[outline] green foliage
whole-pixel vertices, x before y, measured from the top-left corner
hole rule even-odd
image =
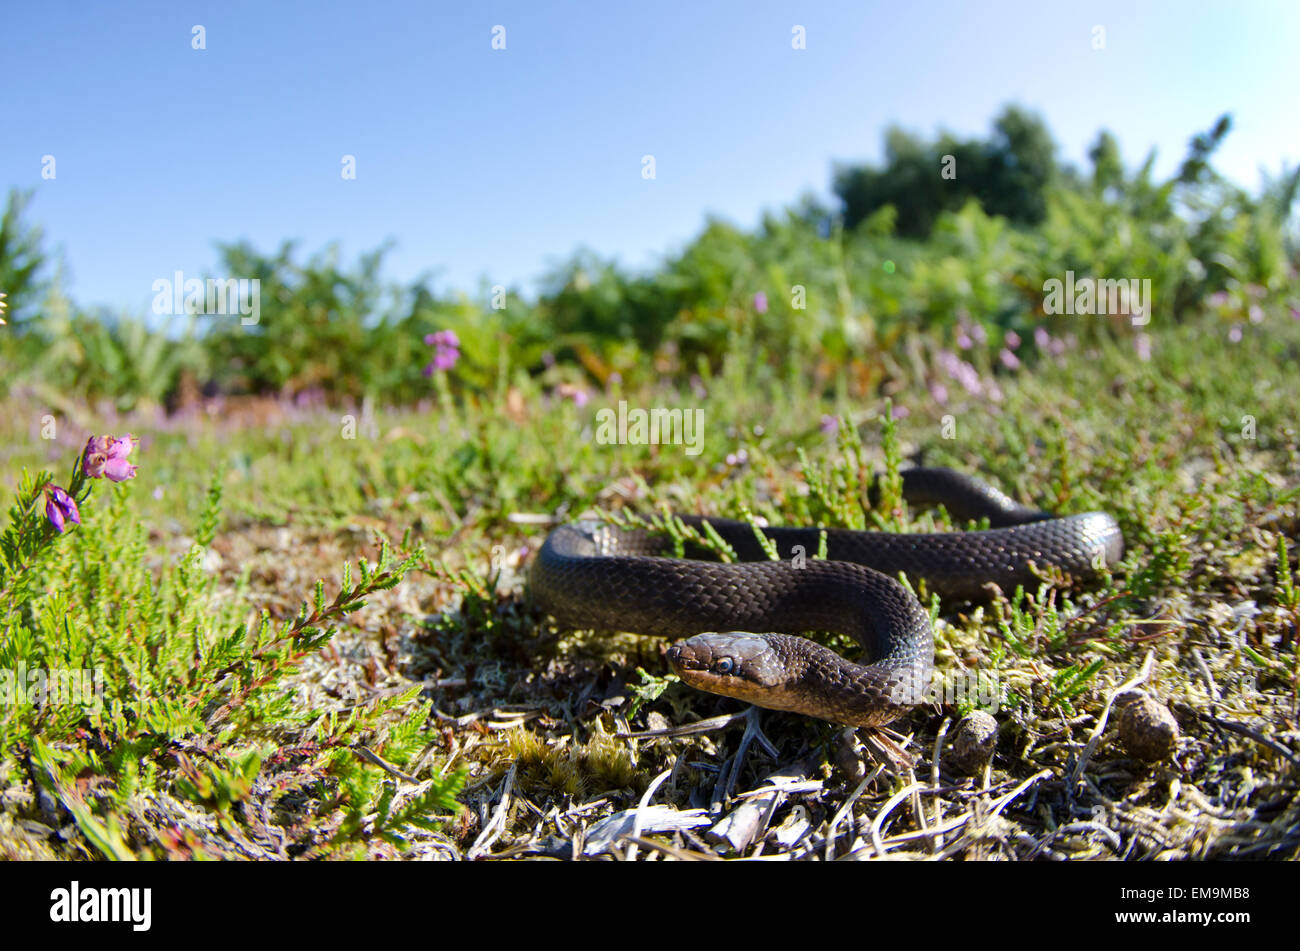
[[[1031,337],[1040,329],[1080,347],[1141,333],[1127,320],[1073,320],[1044,314],[1045,283],[1067,275],[1152,282],[1152,324],[1166,327],[1209,309],[1230,325],[1275,305],[1300,306],[1288,279],[1300,260],[1295,208],[1300,169],[1284,170],[1255,198],[1220,178],[1210,162],[1232,126],[1226,115],[1192,141],[1178,175],[1164,182],[1153,179],[1154,154],[1132,173],[1124,167],[1115,138],[1103,130],[1089,152],[1089,174],[1056,163],[1051,137],[1040,119],[1013,105],[999,114],[987,139],[925,141],[896,129],[888,133],[883,167],[843,166],[835,173],[836,210],[806,196],[787,210],[767,213],[753,231],[711,218],[697,237],[653,270],[636,274],[585,249],[551,271],[532,302],[515,289],[483,289],[478,296],[434,293],[427,278],[391,287],[380,278],[387,244],[345,264],[334,245],[303,260],[290,242],[268,255],[244,243],[220,245],[220,275],[260,281],[260,320],[247,326],[232,316],[196,316],[164,327],[80,310],[55,291],[42,300],[40,232],[22,223],[25,198],[12,193],[0,233],[0,279],[20,320],[0,337],[4,384],[29,383],[53,404],[63,399],[113,400],[120,410],[160,404],[176,407],[204,392],[290,396],[301,402],[410,404],[435,395],[444,411],[475,402],[499,405],[526,380],[553,394],[563,387],[631,386],[657,379],[743,381],[758,363],[779,375],[807,376],[840,399],[874,398],[924,366],[932,368],[944,340],[983,327],[989,340],[963,356],[988,386],[1005,369],[999,351],[1007,331],[1026,341],[1017,358],[1030,364],[1044,356]],[[462,343],[455,367],[425,376],[432,353],[425,336],[452,329]],[[956,177],[943,176],[947,155],[954,160]]]
[[[955,212],[971,199],[979,200],[990,214],[1002,216],[1016,224],[1035,226],[1045,218],[1048,190],[1060,173],[1054,157],[1055,146],[1043,120],[1015,106],[1009,106],[996,118],[991,139],[962,141],[946,134],[927,144],[896,127],[887,131],[884,167],[848,166],[837,170],[833,189],[844,205],[845,226],[853,230],[883,207],[894,207],[900,235],[916,239],[928,238],[943,212]]]
[[[40,228],[26,223],[23,219],[32,195],[11,188],[0,223],[0,290],[6,294],[5,320],[16,327],[22,326],[47,289],[42,274],[47,262],[42,246],[43,236]]]
[[[215,815],[224,828],[234,829],[248,821],[241,806],[253,795],[278,735],[318,719],[323,726],[315,770],[349,790],[349,815],[382,814],[372,833],[397,844],[408,827],[430,828],[430,810],[451,811],[464,774],[443,775],[395,810],[374,763],[334,754],[372,744],[401,766],[422,746],[429,705],[414,702],[412,693],[358,708],[343,722],[297,706],[285,680],[304,660],[327,645],[344,617],[360,609],[374,593],[395,587],[424,556],[419,549],[400,559],[381,541],[377,563],[345,564],[338,592],[328,599],[323,581],[295,616],[276,624],[265,610],[253,624],[244,624],[245,605],[217,595],[215,577],[204,568],[204,557],[221,523],[222,469],[211,484],[189,550],[156,571],[150,568],[146,529],[134,512],[131,484],[91,483],[77,467],[67,487],[80,504],[82,524],[56,533],[44,515],[42,487],[52,479],[47,472],[23,480],[0,543],[0,668],[5,674],[5,701],[0,707],[0,762],[31,756],[37,780],[70,812],[89,843],[107,858],[130,858],[135,853],[124,836],[128,803],[140,787],[165,789]],[[90,803],[71,777],[100,776],[100,798]],[[404,717],[393,727],[382,726],[384,716],[400,706]],[[202,750],[202,761],[186,750]]]

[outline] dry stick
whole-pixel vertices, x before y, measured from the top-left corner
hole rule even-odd
[[[1191,709],[1179,703],[1179,709],[1188,711],[1199,718],[1248,738],[1278,753],[1288,759],[1293,765],[1300,766],[1300,758],[1292,751],[1285,746],[1251,729],[1243,724],[1213,716],[1213,715]]]
[[[643,813],[657,789],[671,776],[672,772],[671,768],[660,773],[650,784],[640,800],[633,818],[632,829],[628,835],[633,841],[629,844],[626,855],[626,861],[635,861],[638,847],[636,840],[640,840],[643,817]]]
[[[630,835],[623,837],[634,845],[638,845],[655,850],[674,858],[685,861],[727,861],[720,856],[711,853],[684,849],[639,836]]]
[[[388,763],[368,748],[362,745],[351,746],[354,753],[360,758],[411,784],[419,784],[420,780],[413,776],[400,770],[396,767]]]
[[[1097,725],[1089,739],[1070,778],[1069,787],[1073,789],[1100,743],[1101,738],[1107,726],[1110,713],[1115,700],[1122,693],[1146,681],[1150,676],[1154,663],[1154,652],[1149,650],[1139,671],[1134,677],[1114,690],[1110,692]]]
[[[883,765],[877,764],[875,769],[859,783],[855,790],[840,807],[834,815],[828,827],[825,844],[826,848],[825,855],[826,860],[830,861],[834,856],[834,843],[836,836],[836,829],[843,818],[851,809],[853,805],[863,793],[868,785],[875,780],[884,769]]]
[[[940,762],[943,746],[947,731],[952,719],[946,716],[937,733],[933,747],[931,771],[931,789],[937,792],[940,785]],[[943,802],[940,796],[936,794],[934,802],[935,807],[933,821],[937,827],[941,823]],[[943,837],[941,831],[928,840],[932,853],[943,846]]]
[[[904,800],[912,797],[915,792],[924,786],[918,782],[913,782],[903,788],[888,799],[878,812],[872,824],[870,832],[873,845],[880,856],[887,854],[881,835],[881,829],[885,820],[893,809]]]
[[[466,854],[466,858],[471,860],[476,858],[493,844],[504,829],[505,819],[510,802],[510,794],[516,775],[517,763],[513,763],[510,768],[502,787],[500,803],[489,822]]]

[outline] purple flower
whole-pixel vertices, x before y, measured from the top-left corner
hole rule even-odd
[[[579,408],[584,406],[589,402],[590,396],[587,390],[574,384],[568,383],[562,383],[557,386],[556,391],[562,398],[570,399]]]
[[[956,342],[959,348],[965,350],[970,349],[972,345],[972,340],[967,334],[965,330],[961,330],[956,338]]]
[[[1021,342],[1021,339],[1016,332],[1008,330],[1004,336],[1004,343],[1007,348],[1011,350],[1017,349]]]
[[[1051,336],[1044,327],[1040,326],[1034,330],[1034,337],[1035,343],[1040,350],[1048,350],[1052,339]]]
[[[67,520],[80,525],[79,511],[75,501],[61,488],[52,484],[47,484],[45,488],[46,501],[45,510],[46,516],[56,530],[61,533],[64,529]]]
[[[1019,369],[1020,361],[1008,348],[1003,348],[999,353],[999,357],[1004,366],[1011,370]]]
[[[444,330],[425,335],[424,342],[428,345],[435,347],[435,354],[432,362],[425,367],[423,372],[425,376],[432,376],[435,371],[445,371],[453,368],[460,356],[459,349],[460,344],[457,336],[453,330]]]
[[[1144,362],[1149,361],[1151,354],[1151,339],[1149,335],[1144,333],[1138,333],[1134,339],[1135,347],[1139,360]]]
[[[941,383],[937,381],[932,381],[929,385],[929,391],[933,399],[941,405],[946,403],[948,399],[948,392],[946,387]]]
[[[1240,325],[1234,325],[1229,332],[1229,338],[1230,342],[1235,343],[1240,342],[1242,338],[1242,330]]]
[[[839,426],[839,421],[836,416],[829,414],[823,414],[821,418],[819,427],[822,434],[828,437],[833,437],[837,434]]]
[[[910,411],[906,406],[900,405],[892,407],[891,416],[892,419],[902,419],[910,416]]]
[[[765,314],[768,309],[768,300],[765,292],[759,291],[753,295],[753,304],[755,311],[759,314]]]
[[[984,344],[987,340],[987,333],[981,324],[977,323],[970,328],[970,335],[978,344]]]
[[[424,341],[427,345],[439,347],[444,347],[452,349],[458,349],[460,345],[458,338],[454,331],[450,330],[444,330],[426,335]]]
[[[133,478],[136,473],[137,466],[128,462],[127,458],[139,442],[132,434],[119,438],[108,435],[89,438],[83,454],[83,469],[89,478],[108,478],[114,482],[121,482]]]
[[[1207,297],[1207,302],[1211,307],[1220,308],[1226,306],[1230,299],[1229,294],[1225,291],[1216,291]]]

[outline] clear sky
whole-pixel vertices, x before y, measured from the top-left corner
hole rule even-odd
[[[36,189],[29,214],[67,263],[70,293],[81,304],[146,311],[153,281],[180,269],[193,278],[216,269],[214,242],[247,239],[268,253],[293,238],[306,253],[337,240],[347,261],[393,237],[384,276],[404,282],[431,270],[437,289],[477,291],[483,279],[536,291],[535,278],[581,245],[639,268],[682,246],[713,213],[745,226],[810,190],[827,197],[832,161],[879,159],[885,126],[982,136],[1003,104],[1016,101],[1042,113],[1067,160],[1079,164],[1100,127],[1114,131],[1131,168],[1155,146],[1162,173],[1175,170],[1190,137],[1230,111],[1236,123],[1216,166],[1253,190],[1261,166],[1274,174],[1300,160],[1300,2],[1107,2],[941,3],[811,2],[492,2],[488,3],[0,2],[0,185]],[[340,177],[342,156],[356,156],[356,181]],[[657,178],[642,179],[642,155],[655,156]],[[206,30],[206,50],[190,48],[196,23]],[[506,50],[491,49],[495,25],[505,26]],[[791,49],[794,26],[806,29],[806,50]],[[40,177],[45,155],[55,156],[57,178]],[[1095,26],[1104,28],[1104,49],[1093,49]]]

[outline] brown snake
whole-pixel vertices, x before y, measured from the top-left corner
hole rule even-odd
[[[1101,512],[1059,517],[1020,505],[982,482],[951,470],[917,468],[902,472],[904,497],[911,503],[944,505],[956,520],[987,517],[992,528],[983,531],[907,534],[827,529],[827,560],[812,558],[819,545],[819,528],[764,528],[783,560],[770,561],[747,522],[696,516],[681,518],[688,526],[709,522],[741,560],[731,564],[664,557],[672,542],[654,532],[583,521],[557,527],[549,535],[531,569],[530,586],[538,605],[567,626],[689,638],[671,645],[666,657],[681,680],[695,687],[773,709],[793,711],[852,726],[878,726],[891,721],[928,697],[934,652],[929,613],[896,577],[901,572],[948,600],[979,598],[990,581],[1009,593],[1019,584],[1032,592],[1041,581],[1040,570],[1052,568],[1072,579],[1085,579],[1119,562],[1124,541],[1114,518]],[[868,661],[859,665],[796,633],[830,630],[854,636],[866,650]]]

